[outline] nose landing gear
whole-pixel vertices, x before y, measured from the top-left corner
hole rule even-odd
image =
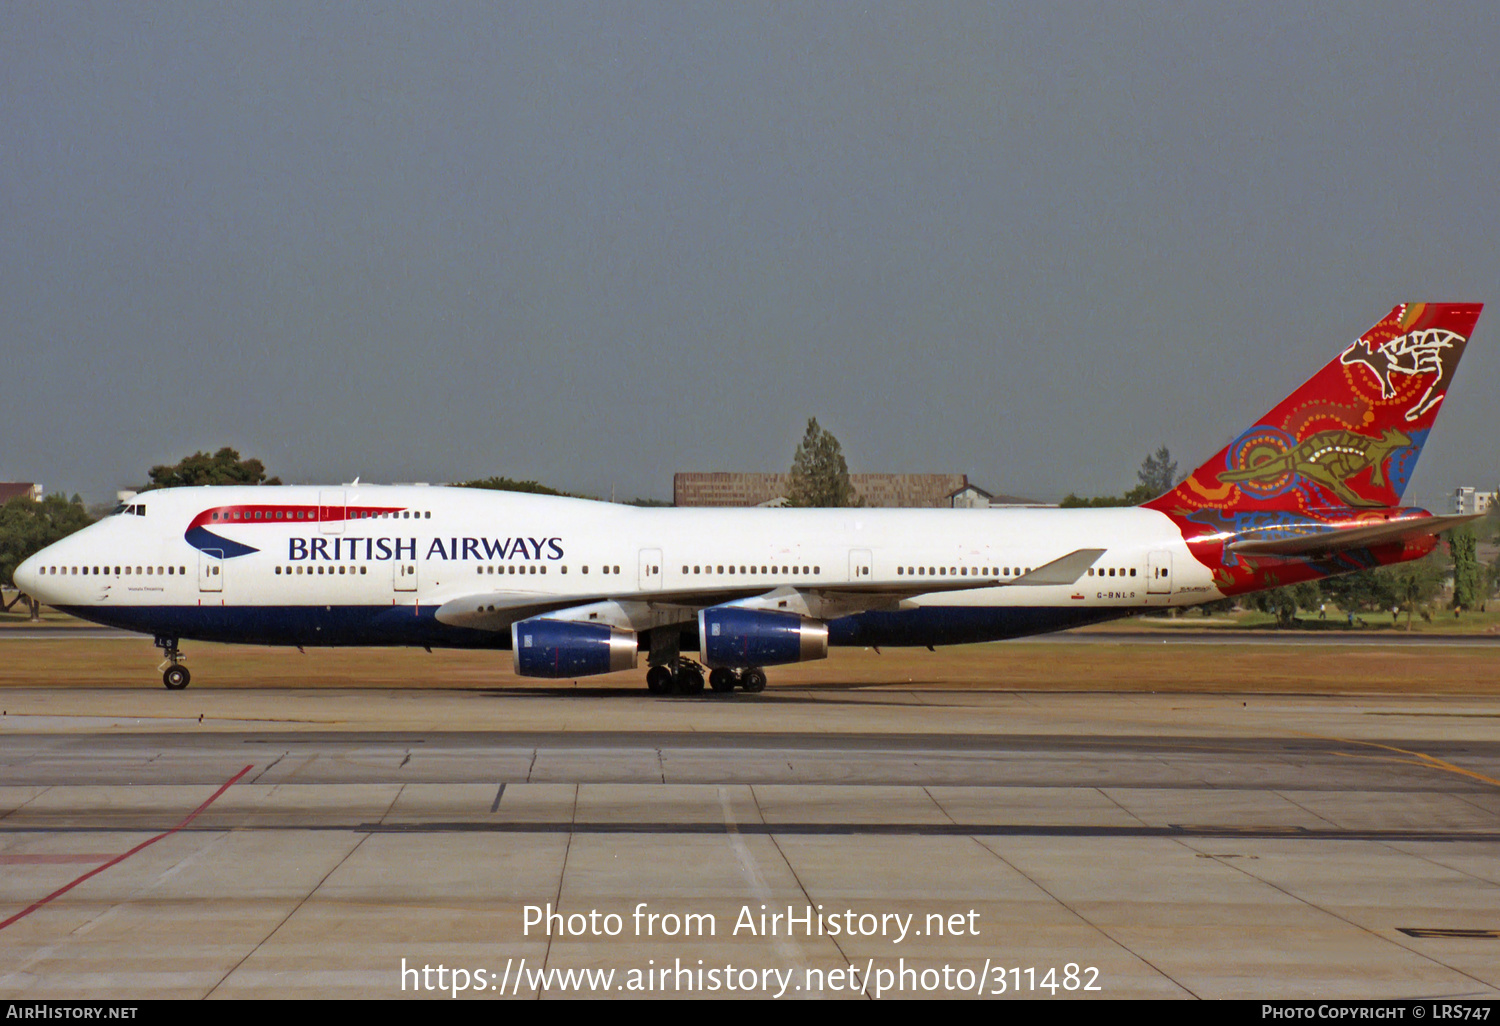
[[[165,687],[170,690],[183,690],[190,684],[191,676],[187,668],[180,664],[184,654],[179,650],[177,637],[158,636],[154,639],[156,647],[161,648],[166,660],[159,669],[163,670],[162,679]]]

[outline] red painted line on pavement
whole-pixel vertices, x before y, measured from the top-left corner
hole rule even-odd
[[[185,827],[253,768],[253,764],[245,767],[223,784],[205,801],[174,827],[150,838],[140,844],[82,875],[16,914],[0,922],[0,930],[4,929],[91,878],[159,841],[176,833]]]

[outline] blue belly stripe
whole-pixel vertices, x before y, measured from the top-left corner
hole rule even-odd
[[[480,631],[441,623],[435,617],[437,606],[193,606],[56,607],[78,618],[145,634],[173,635],[181,639],[248,644],[320,646],[415,646],[510,649],[510,631]],[[944,646],[1003,640],[1052,632],[1117,618],[1135,610],[1089,608],[931,607],[895,612],[866,612],[829,621],[831,646]],[[696,623],[683,623],[683,650],[697,648]]]

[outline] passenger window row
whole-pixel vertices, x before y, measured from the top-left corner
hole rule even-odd
[[[108,566],[84,566],[38,567],[38,573],[45,575],[107,575],[120,576],[139,575],[143,576],[160,575],[186,575],[186,567],[159,566],[154,568],[149,566],[144,567],[116,566],[112,568]]]
[[[275,574],[300,575],[305,573],[310,576],[314,574],[323,575],[325,570],[325,565],[310,566],[299,566],[294,567],[288,566],[284,568],[280,565],[275,568]],[[345,566],[341,565],[336,567],[330,565],[326,567],[327,575],[335,575],[353,574],[365,575],[368,571],[367,566]]]
[[[257,510],[244,512],[236,511],[214,512],[211,517],[212,521],[249,520],[307,520],[314,521],[318,519],[315,513],[302,510],[291,511],[275,510]]]
[[[975,568],[961,567],[908,567],[897,567],[897,576],[973,576],[995,578],[1003,578],[1022,575],[1031,571],[1031,567],[979,567]]]
[[[1129,568],[1128,573],[1126,568],[1105,568],[1091,568],[1086,572],[1090,576],[1118,576],[1123,577],[1128,576],[1133,577],[1137,576],[1137,568]]]
[[[299,509],[291,510],[215,511],[210,518],[214,521],[268,520],[319,521],[319,514],[314,510]],[[411,511],[389,512],[349,509],[344,519],[431,519],[431,511]],[[143,516],[145,506],[125,508],[119,512],[130,512],[137,509]]]
[[[793,576],[815,576],[821,574],[821,566],[815,566],[778,566],[732,565],[683,565],[682,570],[683,575],[694,574],[747,575],[751,574]]]
[[[483,565],[475,567],[477,574],[482,575],[506,574],[513,575],[540,574],[545,575],[549,569],[546,565],[530,564],[509,564],[505,565]],[[565,574],[569,571],[566,566],[561,566],[560,574]]]

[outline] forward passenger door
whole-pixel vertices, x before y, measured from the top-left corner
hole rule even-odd
[[[393,565],[393,587],[396,592],[416,592],[418,585],[417,564],[414,559],[410,560],[398,559]]]
[[[223,567],[224,563],[222,550],[214,549],[200,550],[198,579],[200,592],[223,592]]]
[[[319,492],[319,533],[330,534],[337,534],[344,532],[346,511],[346,499],[344,490],[325,490]]]

